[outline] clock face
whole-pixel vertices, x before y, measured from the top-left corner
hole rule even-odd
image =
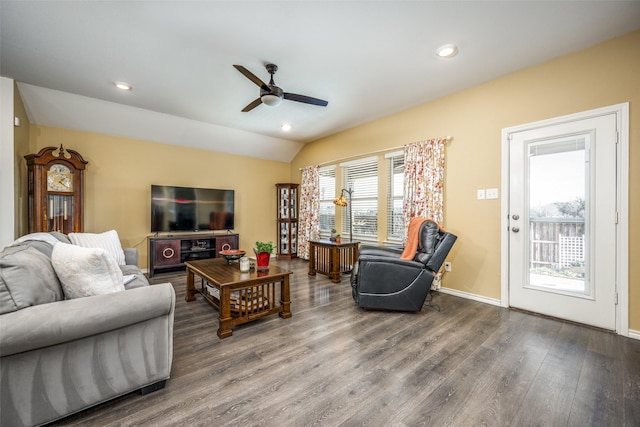
[[[59,164],[55,164],[48,170],[47,175],[47,186],[49,191],[68,192],[73,191],[73,176],[69,168],[64,165]]]

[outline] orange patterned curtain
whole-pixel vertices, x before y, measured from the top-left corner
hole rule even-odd
[[[403,210],[405,226],[405,231],[412,217],[420,217],[429,218],[442,225],[443,221],[443,194],[445,163],[445,148],[446,138],[423,141],[407,145],[404,149],[404,197]]]
[[[305,259],[309,259],[309,241],[318,239],[320,234],[319,217],[319,199],[320,195],[319,186],[319,165],[312,165],[302,169],[302,177],[300,199],[298,237],[298,257]]]

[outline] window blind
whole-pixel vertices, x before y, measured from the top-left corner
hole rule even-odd
[[[351,196],[353,223],[353,234],[368,237],[377,237],[377,218],[378,212],[377,207],[378,201],[378,175],[377,158],[375,157],[341,164],[343,168],[343,188],[354,190]],[[343,219],[343,229],[341,233],[348,236],[350,225],[349,210],[346,206],[342,211]]]

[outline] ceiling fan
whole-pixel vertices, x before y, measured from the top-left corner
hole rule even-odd
[[[241,112],[246,112],[250,111],[259,105],[264,104],[270,106],[277,106],[281,103],[283,99],[305,103],[324,107],[328,105],[327,101],[307,96],[285,92],[274,83],[273,76],[278,69],[277,65],[273,64],[267,64],[266,68],[270,75],[270,81],[268,85],[244,67],[240,65],[233,66],[246,77],[260,87],[260,96],[245,107]]]

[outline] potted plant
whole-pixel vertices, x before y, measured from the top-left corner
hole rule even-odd
[[[340,234],[336,234],[335,238],[335,242],[338,244],[342,243],[341,242],[341,236]]]
[[[337,236],[337,230],[335,229],[331,229],[330,240],[331,241],[335,241]]]
[[[271,253],[273,252],[274,246],[272,241],[266,242],[256,241],[256,247],[254,248],[254,252],[256,255],[257,266],[257,270],[268,270],[269,266],[269,261]]]

